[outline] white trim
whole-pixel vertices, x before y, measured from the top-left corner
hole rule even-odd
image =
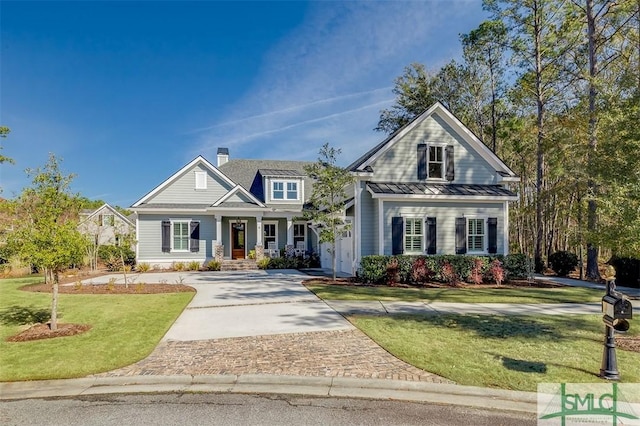
[[[501,160],[465,126],[449,111],[439,102],[437,102],[401,130],[382,147],[358,167],[359,171],[375,162],[397,142],[410,132],[421,123],[432,115],[437,114],[446,122],[450,125],[452,129],[468,143],[488,163],[497,171],[502,171],[509,174],[510,177],[519,179],[511,169]]]
[[[215,214],[214,217],[216,221],[216,244],[221,245],[223,244],[222,233],[222,228],[223,216],[221,215]],[[215,258],[215,247],[213,247],[213,252],[212,254]]]
[[[171,184],[189,170],[199,163],[202,163],[206,168],[219,177],[227,184],[232,187],[236,186],[236,183],[231,180],[212,164],[200,155],[194,159],[160,184],[132,205],[132,207],[136,207],[142,204],[157,194]]]
[[[278,229],[278,222],[280,221],[274,220],[266,220],[262,222],[262,226],[263,230],[262,232],[263,236],[263,240],[264,248],[268,249],[265,238],[264,234],[264,230],[265,230],[267,225],[275,225],[275,238],[276,248],[279,248],[279,243],[278,238],[279,234]]]
[[[263,220],[262,216],[256,216],[256,245],[263,246],[264,248],[263,241],[263,224],[262,220]]]
[[[361,243],[360,232],[361,234],[361,213],[362,215],[361,201],[360,199],[362,195],[362,180],[357,179],[354,184],[354,201],[353,199],[355,215],[353,227],[354,227],[354,231],[353,235],[354,241],[354,261],[356,265],[360,264],[362,250]]]
[[[170,229],[170,253],[181,253],[190,252],[190,234],[189,236],[190,228],[190,224],[192,220],[191,218],[169,218],[170,224],[171,224]],[[187,223],[187,249],[178,249],[180,250],[174,248],[174,227],[175,223]]]
[[[447,155],[446,148],[448,144],[441,142],[432,142],[424,141],[423,143],[427,145],[426,160],[425,166],[426,168],[427,178],[423,181],[432,182],[447,182],[446,177]],[[431,147],[436,147],[442,149],[442,162],[441,177],[431,177],[429,174],[429,151]],[[437,161],[433,163],[438,163]]]
[[[292,217],[288,217],[286,218],[287,222],[287,245],[289,246],[293,246],[293,219]]]
[[[466,232],[465,238],[466,240],[466,247],[467,249],[466,254],[471,255],[488,255],[488,220],[489,216],[487,215],[477,214],[479,215],[474,214],[470,215],[466,214],[462,217],[464,217],[466,222],[465,226]],[[470,232],[469,220],[483,220],[483,233],[482,250],[478,251],[472,251],[469,246],[469,230]]]
[[[377,199],[378,209],[378,255],[384,255],[384,241],[385,243],[384,234],[384,199]]]
[[[509,204],[505,200],[503,211],[503,255],[506,256],[509,254]]]
[[[424,254],[425,250],[425,225],[424,221],[425,219],[423,216],[409,215],[407,216],[402,216],[403,220],[403,254],[414,255]],[[407,220],[417,221],[420,222],[421,230],[421,246],[419,251],[406,251],[406,240],[407,234],[406,230],[407,224]],[[412,234],[412,236],[416,236],[419,234]]]
[[[136,262],[138,262],[139,256],[139,243],[140,245],[139,238],[139,219],[138,215],[136,215],[135,234],[136,240],[135,244],[135,248]]]
[[[227,192],[227,193],[214,203],[211,207],[219,207],[223,203],[229,199],[230,197],[239,192],[247,197],[251,200],[255,202],[260,207],[267,207],[243,187],[238,184],[236,186]]]
[[[270,202],[275,203],[289,203],[293,201],[300,202],[303,198],[303,187],[304,187],[302,179],[289,179],[275,178],[277,179],[269,178],[265,178],[269,183],[269,190]],[[283,183],[283,198],[274,199],[274,189],[273,187],[274,183]],[[287,187],[289,183],[296,183],[296,198],[287,198],[287,193],[289,192]]]

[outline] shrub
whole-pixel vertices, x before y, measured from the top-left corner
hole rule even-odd
[[[184,271],[185,269],[185,263],[183,262],[173,262],[172,267],[173,270],[176,271]]]
[[[506,274],[506,278],[526,278],[529,273],[529,260],[525,254],[520,253],[518,254],[510,254],[504,257],[503,266],[505,270]]]
[[[256,257],[256,251],[254,250],[250,250],[248,254],[248,259],[254,260]]]
[[[385,275],[387,284],[393,286],[400,282],[400,271],[398,259],[396,257],[392,257],[387,265],[386,269],[386,273]]]
[[[412,267],[412,271],[411,275],[413,282],[420,284],[424,284],[432,280],[435,274],[433,270],[429,266],[426,259],[423,257],[417,257],[413,263]]]
[[[221,262],[220,262],[216,260],[210,260],[206,265],[206,269],[210,271],[220,271],[221,267]]]
[[[200,262],[196,261],[191,261],[187,266],[188,270],[195,271],[199,271],[200,269]]]
[[[497,285],[501,285],[505,277],[505,271],[500,260],[496,259],[491,262],[490,269],[490,274],[493,279],[496,283]]]
[[[549,261],[553,270],[555,271],[558,276],[566,276],[575,269],[578,264],[578,258],[576,254],[570,252],[564,251],[559,251],[554,253],[549,256]]]
[[[358,275],[363,282],[366,283],[378,284],[384,282],[386,277],[386,267],[389,262],[389,256],[371,255],[373,256],[364,256],[361,260]]]
[[[151,265],[148,263],[144,262],[137,264],[136,268],[138,272],[143,273],[147,272],[151,269]]]
[[[455,285],[458,281],[458,275],[453,265],[446,260],[442,265],[441,275],[444,281],[446,281],[450,285]]]
[[[270,262],[271,259],[269,258],[264,258],[258,261],[257,262],[257,267],[260,269],[268,269]]]
[[[470,272],[469,278],[472,283],[477,285],[482,284],[483,280],[483,272],[485,268],[485,262],[480,258],[473,258],[473,264],[472,268]]]
[[[626,258],[613,256],[608,262],[610,264],[616,269],[616,285],[639,288],[640,286],[640,259],[634,258]]]
[[[51,312],[49,309],[44,308],[26,307],[14,305],[0,312],[0,322],[7,325],[26,325],[40,323],[45,323],[49,321]],[[59,312],[57,316],[60,316]]]
[[[133,266],[135,263],[135,252],[129,247],[125,246],[103,245],[98,248],[98,258],[105,266],[110,271],[119,271],[123,267],[122,262],[122,258],[124,258],[124,265]]]

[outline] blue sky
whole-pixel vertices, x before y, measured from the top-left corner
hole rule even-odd
[[[15,165],[0,164],[0,184],[4,197],[11,198],[31,183],[23,170],[44,165],[50,151],[63,159],[63,171],[76,174],[73,191],[126,208],[199,154],[214,162],[218,146],[229,148],[231,158],[314,160],[325,141],[342,150],[341,165],[348,164],[385,137],[374,130],[381,110],[393,105],[392,83],[411,62],[419,62],[434,70],[461,55],[459,34],[471,31],[486,18],[479,0],[425,0],[411,1],[163,2],[91,2],[0,2],[0,124],[11,127],[10,137],[2,141],[3,154],[17,160]]]

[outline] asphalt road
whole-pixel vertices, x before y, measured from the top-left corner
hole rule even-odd
[[[99,425],[295,425],[463,425],[487,426],[536,425],[535,414],[503,412],[411,402],[334,398],[319,398],[283,395],[207,394],[174,394],[119,395],[115,394],[68,398],[19,400],[0,403],[0,425],[82,425],[86,426]]]

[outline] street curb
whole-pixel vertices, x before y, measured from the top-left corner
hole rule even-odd
[[[535,413],[537,409],[537,393],[447,384],[377,379],[362,379],[342,377],[316,377],[261,375],[177,375],[165,376],[91,377],[76,379],[11,382],[0,382],[0,401],[41,398],[70,397],[105,394],[158,393],[170,392],[187,393],[193,392],[204,393],[249,393],[290,394],[323,397],[339,397],[422,402],[444,405],[455,405],[497,410]]]

